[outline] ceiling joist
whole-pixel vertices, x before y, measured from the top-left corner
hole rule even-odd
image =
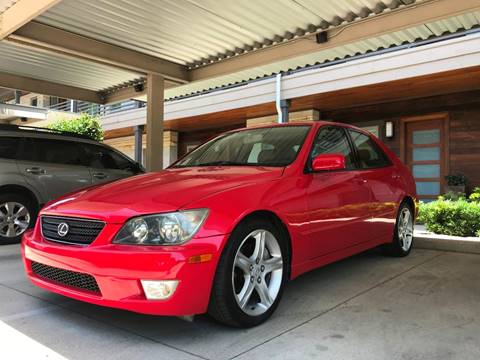
[[[60,2],[60,0],[20,0],[2,13],[0,15],[0,41],[12,33],[50,8]]]

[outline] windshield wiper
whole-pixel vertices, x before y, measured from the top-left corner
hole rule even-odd
[[[225,161],[216,161],[208,162],[192,165],[190,166],[247,166],[250,164],[244,163],[231,161],[227,161],[223,160]]]

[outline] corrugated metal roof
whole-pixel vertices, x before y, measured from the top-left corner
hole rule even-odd
[[[308,33],[365,17],[414,2],[413,0],[283,0],[269,1],[247,0],[135,0],[64,0],[36,19],[37,21],[105,42],[191,66],[206,63],[261,47],[284,41]]]
[[[0,0],[0,14],[2,13],[16,3],[19,0]]]
[[[224,86],[230,86],[236,83],[241,83],[245,81],[267,76],[291,69],[302,68],[314,65],[374,51],[426,39],[448,33],[454,33],[463,29],[467,30],[480,25],[480,12],[475,12],[415,27],[342,46],[290,59],[211,79],[191,83],[165,90],[165,99],[171,99],[181,97]]]
[[[51,52],[43,51],[39,49],[21,46],[3,40],[0,44],[0,71],[68,85],[99,91],[128,82],[140,77],[142,75],[131,72],[85,60]]]

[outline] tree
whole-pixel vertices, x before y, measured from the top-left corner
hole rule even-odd
[[[47,127],[53,130],[64,131],[86,136],[94,140],[98,141],[102,141],[104,136],[102,128],[98,117],[93,117],[86,113],[82,113],[78,118],[68,119],[62,119],[52,123]]]

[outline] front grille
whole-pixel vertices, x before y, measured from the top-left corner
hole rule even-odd
[[[92,243],[96,238],[105,225],[104,223],[100,221],[63,217],[41,216],[41,224],[42,234],[45,239],[56,242],[79,245],[87,245]],[[62,237],[59,233],[59,225],[63,223],[68,224],[68,232]]]
[[[97,283],[94,277],[88,274],[71,271],[58,268],[31,261],[31,268],[33,273],[40,278],[55,283],[90,292],[100,295],[101,293]]]

